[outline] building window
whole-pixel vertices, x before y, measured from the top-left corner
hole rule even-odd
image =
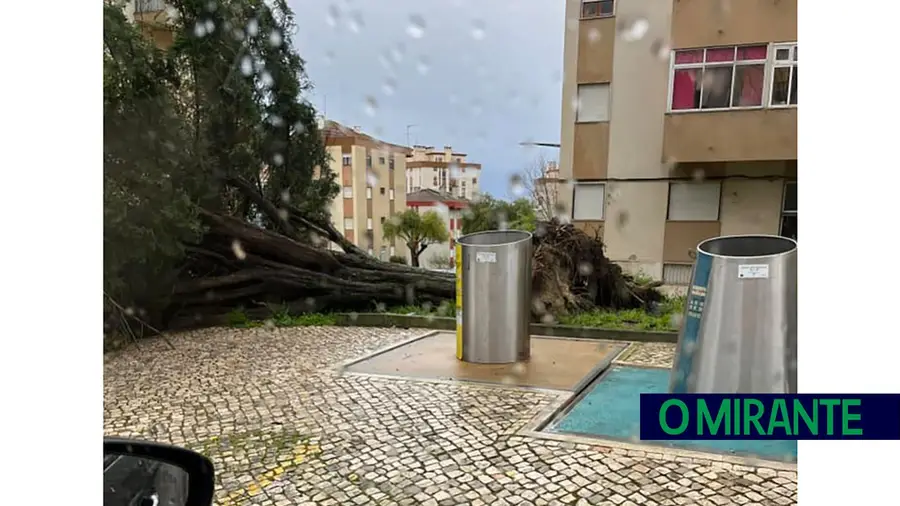
[[[344,198],[353,198],[353,192],[352,187],[348,186],[344,186],[343,189],[343,194]]]
[[[734,46],[676,51],[672,58],[672,84],[670,88],[670,111],[680,111],[761,107],[763,103],[763,98],[768,47],[764,44],[753,46]]]
[[[435,161],[439,162],[443,162],[443,156],[436,156],[435,159]]]
[[[770,107],[797,106],[797,44],[793,44],[779,44],[773,46],[773,67],[770,86]]]
[[[385,191],[386,192],[384,187],[381,187],[380,189],[380,193],[381,195],[385,195]]]
[[[583,84],[578,86],[578,90],[576,114],[576,122],[580,123],[609,121],[609,84]]]
[[[366,224],[367,228],[367,230],[372,230],[373,228],[373,222],[372,218],[367,218]]]
[[[392,155],[389,159],[389,169],[392,170],[395,168],[395,161]]]
[[[394,189],[390,189],[389,192],[389,200],[393,201],[395,197]]]
[[[393,246],[391,246],[389,252],[390,250],[390,256],[395,256],[396,252],[395,247]]]
[[[372,189],[371,187],[367,187],[366,190],[366,198],[368,199],[372,199]]]
[[[457,157],[456,160],[457,163],[461,163],[462,162],[462,158],[461,157]]]
[[[369,154],[367,154],[366,157],[366,167],[368,168],[372,168],[372,156]]]
[[[781,236],[788,237],[796,241],[797,239],[797,205],[798,199],[797,186],[797,182],[789,182],[785,184],[780,229],[779,233]]]
[[[578,183],[574,185],[573,204],[573,220],[603,220],[605,212],[605,184],[599,183]]]
[[[675,264],[665,263],[663,266],[663,283],[667,285],[681,285],[685,286],[690,284],[692,272],[692,264]]]
[[[667,216],[667,221],[717,221],[719,217],[721,186],[719,182],[704,183],[687,182],[683,183],[669,183],[669,196]]]
[[[386,220],[386,217],[381,217],[380,220],[381,223],[384,224]]]
[[[383,165],[384,163],[385,165],[386,161],[385,157],[381,156],[383,157],[379,157],[379,164]]]
[[[135,4],[135,8],[134,12],[138,14],[145,13],[160,12],[166,10],[165,2],[162,0],[136,0]]]
[[[438,180],[437,176],[434,176],[433,179],[433,184],[436,188],[438,184]]]
[[[477,184],[477,178],[472,178],[472,182],[474,186],[475,185]]]
[[[344,221],[344,229],[347,230],[352,230],[353,228],[353,219],[351,218],[345,218]]]
[[[342,162],[343,166],[350,166],[352,163],[352,158],[350,154],[343,154],[342,157]]]
[[[614,15],[614,0],[583,0],[581,7],[581,18],[584,19],[609,17]]]

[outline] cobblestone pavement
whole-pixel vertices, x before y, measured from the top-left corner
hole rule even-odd
[[[796,503],[796,473],[658,453],[539,439],[517,434],[531,419],[560,397],[552,392],[475,385],[338,375],[334,365],[422,332],[380,329],[310,327],[289,329],[207,330],[173,337],[175,352],[154,341],[107,357],[104,368],[105,434],[152,439],[195,448],[213,459],[217,472],[217,505],[452,505],[665,505],[784,505]]]
[[[620,364],[671,368],[674,364],[675,345],[667,343],[633,343],[613,362]]]

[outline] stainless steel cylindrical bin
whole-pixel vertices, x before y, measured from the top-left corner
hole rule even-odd
[[[797,393],[797,242],[784,237],[761,235],[742,235],[711,238],[699,244],[696,257],[670,383],[671,393]]]
[[[527,360],[530,356],[530,336],[529,331],[531,299],[532,234],[524,231],[507,230],[480,232],[459,237],[456,247],[457,277],[457,358],[466,362],[489,364],[508,363]]]

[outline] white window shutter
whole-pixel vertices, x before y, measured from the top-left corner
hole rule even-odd
[[[600,220],[604,219],[605,194],[605,184],[587,183],[575,184],[573,208],[573,220]]]
[[[720,182],[697,183],[686,182],[682,183],[670,183],[668,211],[668,221],[718,221],[719,214],[721,186]]]
[[[579,85],[578,94],[577,122],[596,122],[609,121],[609,84],[585,84]]]

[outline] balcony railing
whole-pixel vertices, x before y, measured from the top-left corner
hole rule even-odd
[[[166,10],[166,3],[162,0],[135,0],[135,13],[137,14],[158,12]]]

